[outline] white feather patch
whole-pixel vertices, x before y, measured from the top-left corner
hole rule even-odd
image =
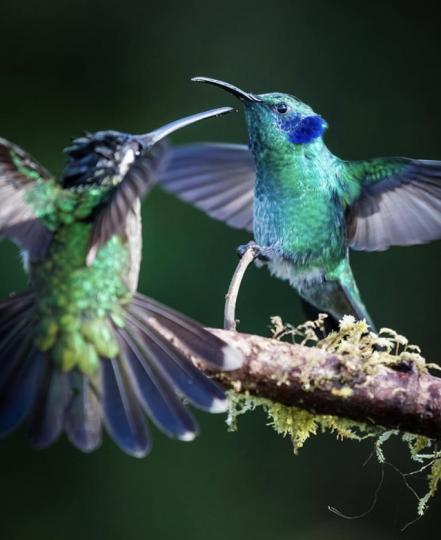
[[[135,158],[135,152],[131,149],[129,149],[124,156],[120,163],[119,168],[119,169],[121,176],[124,176],[127,172],[131,164],[134,162]]]

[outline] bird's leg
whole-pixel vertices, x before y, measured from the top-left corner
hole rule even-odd
[[[236,252],[241,259],[247,251],[252,250],[254,255],[254,259],[257,259],[263,262],[268,262],[272,257],[273,249],[270,247],[266,247],[258,245],[255,241],[251,241],[246,244],[238,246]]]

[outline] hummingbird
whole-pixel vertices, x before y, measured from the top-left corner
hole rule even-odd
[[[273,275],[290,283],[302,298],[308,313],[327,312],[334,320],[334,326],[346,314],[365,320],[373,330],[374,325],[362,301],[349,263],[349,250],[381,251],[390,247],[424,243],[441,238],[441,162],[400,157],[379,158],[347,162],[333,154],[324,143],[324,135],[328,127],[326,120],[307,105],[294,96],[278,92],[255,95],[225,82],[205,77],[195,77],[193,81],[214,85],[237,97],[244,106],[249,145],[225,144],[192,144],[174,148],[160,180],[164,188],[216,218],[234,227],[252,231],[260,262],[267,265]],[[240,246],[238,252],[243,254],[244,246]]]
[[[147,134],[133,135],[116,131],[101,131],[76,138],[66,150],[68,157],[64,172],[58,180],[22,149],[0,138],[0,236],[14,241],[22,251],[29,284],[27,289],[0,302],[0,437],[5,437],[26,420],[32,446],[39,448],[49,447],[64,431],[73,446],[88,453],[101,445],[102,427],[121,449],[132,456],[144,457],[152,446],[146,416],[167,436],[186,441],[194,439],[198,430],[196,422],[186,407],[187,403],[205,411],[220,412],[226,409],[226,397],[222,389],[200,371],[190,358],[222,370],[231,370],[241,366],[242,354],[184,315],[137,292],[142,246],[140,202],[153,185],[166,152],[164,137],[192,123],[230,112],[231,108],[226,107],[195,114],[167,124]]]

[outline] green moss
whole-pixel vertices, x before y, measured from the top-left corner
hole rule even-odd
[[[296,407],[289,407],[245,393],[240,394],[230,390],[230,406],[227,423],[231,431],[236,431],[239,416],[260,407],[265,411],[269,424],[280,435],[290,438],[296,455],[311,436],[326,432],[334,434],[339,440],[348,439],[359,441],[369,438],[373,439],[377,460],[381,463],[387,463],[383,448],[384,444],[392,437],[399,437],[406,444],[411,461],[421,464],[418,470],[402,475],[406,484],[418,498],[417,515],[422,516],[428,507],[428,503],[435,494],[441,478],[441,451],[437,450],[436,442],[426,437],[384,428],[330,415],[318,415]],[[408,339],[388,328],[382,328],[378,334],[371,332],[364,321],[356,321],[353,317],[347,316],[342,319],[338,332],[332,332],[323,338],[325,315],[321,315],[317,321],[309,321],[297,327],[284,324],[279,317],[272,317],[271,322],[272,336],[277,339],[287,338],[302,345],[310,345],[339,356],[352,376],[361,370],[366,375],[375,375],[381,367],[393,365],[411,364],[413,369],[425,373],[430,369],[441,369],[438,365],[426,363],[419,348],[408,343]],[[423,472],[427,473],[428,491],[420,497],[409,484],[406,477]],[[334,394],[349,398],[353,390],[342,380],[342,387],[330,390]],[[313,389],[314,383],[306,376],[304,389]]]
[[[334,434],[339,440],[350,439],[359,441],[369,437],[375,437],[379,434],[377,428],[373,427],[351,420],[328,415],[316,415],[306,410],[294,407],[288,407],[271,401],[267,399],[259,398],[246,394],[238,394],[230,391],[230,406],[227,423],[231,431],[235,431],[237,427],[237,417],[261,406],[267,415],[269,421],[268,425],[272,427],[277,433],[285,437],[289,436],[292,443],[295,455],[301,449],[310,436],[328,431]]]
[[[432,464],[428,478],[429,482],[429,487],[430,491],[429,492],[430,496],[435,496],[439,483],[441,479],[441,454],[438,454],[440,457],[434,460],[433,464]]]

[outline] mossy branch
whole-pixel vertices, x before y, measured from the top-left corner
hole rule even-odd
[[[241,368],[232,372],[222,372],[199,364],[200,368],[230,391],[230,409],[227,422],[232,430],[236,429],[238,416],[259,406],[266,412],[269,423],[277,433],[290,436],[296,453],[307,439],[319,431],[332,431],[337,437],[359,440],[374,436],[376,454],[380,463],[387,463],[381,446],[393,435],[398,435],[407,444],[411,460],[421,464],[418,470],[408,474],[400,473],[406,485],[418,500],[418,517],[423,515],[441,480],[441,454],[438,443],[441,439],[441,379],[431,374],[428,369],[441,369],[437,364],[426,364],[417,346],[411,345],[405,337],[385,327],[376,335],[364,321],[357,321],[351,316],[346,316],[339,322],[339,331],[325,335],[325,315],[320,315],[317,321],[309,321],[297,327],[283,324],[279,317],[272,317],[272,338],[236,333],[236,303],[242,280],[249,265],[264,251],[252,242],[240,249],[241,259],[232,278],[226,298],[224,324],[225,330],[209,329],[216,335],[244,353],[245,361]],[[421,496],[408,483],[407,476],[427,470],[428,492]],[[282,341],[282,337],[291,337],[291,342]]]
[[[441,379],[430,374],[419,352],[404,343],[401,352],[391,350],[401,340],[376,336],[376,341],[372,341],[363,323],[345,322],[338,334],[332,334],[313,347],[252,335],[217,329],[210,330],[215,334],[244,353],[246,360],[241,369],[231,372],[220,372],[204,368],[205,372],[216,379],[225,387],[239,393],[246,393],[288,406],[293,406],[319,414],[333,415],[365,423],[422,435],[434,439],[441,439]],[[383,347],[382,351],[377,350],[379,345]]]
[[[211,331],[244,353],[246,359],[242,369],[232,372],[208,372],[227,388],[240,393],[245,393],[290,407],[300,408],[319,415],[330,415],[350,419],[358,422],[425,436],[434,439],[441,439],[441,379],[430,374],[417,346],[410,346],[406,338],[389,329],[382,329],[378,335],[371,332],[364,321],[356,322],[354,318],[346,316],[340,323],[340,330],[320,339],[324,332],[324,315],[314,322],[310,321],[296,328],[284,325],[278,317],[273,318],[273,335],[280,337],[290,335],[295,338],[303,335],[303,342],[315,345],[311,347],[253,335],[236,333],[236,303],[241,284],[247,268],[264,249],[251,242],[239,250],[241,258],[234,273],[226,296],[224,330],[216,329]]]

